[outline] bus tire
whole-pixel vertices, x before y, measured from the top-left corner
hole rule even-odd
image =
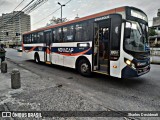
[[[90,75],[91,77],[91,66],[88,60],[84,59],[81,59],[78,63],[78,71],[81,75],[89,77]]]
[[[40,63],[40,59],[38,53],[35,53],[34,58],[35,63]]]

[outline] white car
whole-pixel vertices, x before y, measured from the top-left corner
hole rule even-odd
[[[22,52],[22,47],[21,46],[17,48],[18,53],[19,52]]]

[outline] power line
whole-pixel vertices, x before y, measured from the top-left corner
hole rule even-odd
[[[49,0],[36,0],[38,1],[34,2],[31,6],[24,10],[25,13],[28,14],[30,13],[42,5]]]
[[[61,9],[61,7],[57,9],[53,12],[45,17],[39,21],[31,25],[39,24],[37,23],[39,23],[46,19],[48,19],[46,18],[50,16],[56,12],[60,9]]]
[[[50,16],[56,12],[60,9],[62,8],[60,7],[53,12],[43,18],[37,22],[36,22],[33,24],[31,25],[35,25],[41,22],[46,19]],[[73,0],[70,0],[63,5],[66,5],[72,1]]]
[[[22,0],[24,1],[21,1],[18,5],[13,11],[14,11],[26,0]]]

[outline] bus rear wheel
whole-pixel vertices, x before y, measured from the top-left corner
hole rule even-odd
[[[34,59],[35,63],[40,63],[40,59],[38,54],[35,54]]]
[[[78,66],[78,71],[81,75],[89,77],[90,75],[91,77],[91,66],[89,62],[85,59],[83,59],[79,61]]]

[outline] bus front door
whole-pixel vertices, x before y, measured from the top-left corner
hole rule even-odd
[[[110,20],[105,20],[101,21],[94,23],[94,32],[95,30],[94,35],[94,52],[93,65],[94,63],[93,69],[94,71],[100,73],[109,75],[109,50],[110,34]]]
[[[44,60],[46,64],[51,64],[51,48],[52,36],[51,31],[45,31],[44,34],[45,45],[44,54],[44,59],[46,60]]]

